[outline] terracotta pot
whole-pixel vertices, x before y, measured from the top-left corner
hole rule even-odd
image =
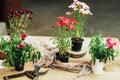
[[[72,45],[71,49],[72,51],[76,51],[77,52],[81,50],[82,46],[84,40],[82,38],[78,38],[78,40],[77,40],[74,38],[70,39],[72,40]]]
[[[103,62],[99,62],[99,58],[98,60],[97,58],[95,64],[92,64],[92,70],[94,74],[102,74],[103,72],[104,63]]]
[[[70,57],[69,53],[65,53],[67,54],[64,56],[62,56],[58,53],[56,53],[56,59],[58,59],[62,62],[68,62],[69,60],[69,55]]]

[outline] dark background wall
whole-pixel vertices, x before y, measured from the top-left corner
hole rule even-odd
[[[6,22],[7,26],[9,23],[8,24],[9,20],[8,22],[9,9],[12,8],[16,10],[20,10],[21,8],[22,1],[21,3],[22,0],[0,0],[0,22]]]
[[[92,16],[88,16],[84,29],[85,33],[85,36],[91,36],[100,32],[104,34],[104,36],[111,36],[120,38],[120,20],[120,0],[79,0],[85,2],[90,6],[90,7],[93,14]],[[65,15],[65,13],[67,10],[68,4],[69,6],[72,2],[72,0],[22,0],[22,7],[23,9],[27,9],[32,10],[34,14],[32,15],[33,19],[30,25],[29,26],[28,30],[27,30],[30,35],[37,35],[50,36],[52,32],[52,30],[51,26],[55,24],[57,20],[57,16],[61,15]]]

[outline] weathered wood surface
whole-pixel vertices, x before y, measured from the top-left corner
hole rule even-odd
[[[73,73],[61,70],[55,69],[49,69],[48,73],[39,77],[39,80],[119,80],[120,78],[120,55],[118,55],[115,59],[114,61],[108,62],[109,63],[105,64],[104,71],[102,75],[96,75],[92,73],[91,73],[87,75],[76,78],[74,77],[78,74],[77,73]],[[8,67],[2,70],[0,70],[0,80],[3,80],[3,76],[7,76],[8,75],[20,73],[20,72],[15,71],[14,68],[15,67]],[[81,58],[76,59],[74,58],[70,58],[70,60],[68,61],[73,62],[79,62],[77,61],[86,62],[90,62],[91,59],[90,58],[89,54],[85,54],[87,55]],[[39,42],[39,41],[42,42],[46,42],[51,45],[51,40],[49,43],[49,39],[52,37],[46,37],[42,36],[44,37],[40,36],[42,37],[35,36],[37,37],[32,37],[30,38],[34,40],[33,41],[35,40]],[[31,62],[29,62],[25,64],[25,68],[24,71],[29,70],[33,70],[34,66],[33,68],[33,63]],[[85,49],[87,50],[90,40],[90,38],[84,38],[85,41],[84,42],[82,50]],[[13,80],[31,80],[25,76],[24,77],[12,79]],[[115,42],[116,40],[118,44],[119,42],[119,40],[115,38],[114,37]],[[41,70],[46,70],[46,68],[41,68]],[[118,45],[120,48],[119,44]]]

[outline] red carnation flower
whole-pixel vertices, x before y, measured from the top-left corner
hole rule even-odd
[[[115,42],[111,44],[116,45],[118,44]]]
[[[63,26],[64,23],[61,21],[57,22],[56,24],[58,27]]]
[[[67,18],[65,18],[62,20],[66,26],[69,26],[70,20],[70,19],[66,17]]]
[[[113,49],[113,44],[109,44],[106,46],[110,49]]]
[[[70,30],[75,30],[75,27],[72,25],[70,25]]]
[[[109,37],[106,39],[106,40],[108,44],[111,40],[111,37]]]
[[[72,23],[72,24],[76,24],[77,22],[75,18],[73,18],[71,19]]]
[[[17,48],[22,49],[23,47],[22,43],[21,45],[20,43],[17,47]]]
[[[28,36],[24,33],[21,35],[22,39],[24,39]]]
[[[107,46],[109,49],[113,49],[113,46],[116,45],[116,42],[111,42],[111,37],[109,37],[106,39],[107,45]]]

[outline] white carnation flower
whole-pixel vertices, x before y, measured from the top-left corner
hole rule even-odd
[[[82,2],[81,4],[84,9],[90,9],[88,5],[86,3]]]
[[[77,6],[73,4],[72,3],[69,7],[68,5],[68,8],[72,8],[74,10],[78,10]]]

